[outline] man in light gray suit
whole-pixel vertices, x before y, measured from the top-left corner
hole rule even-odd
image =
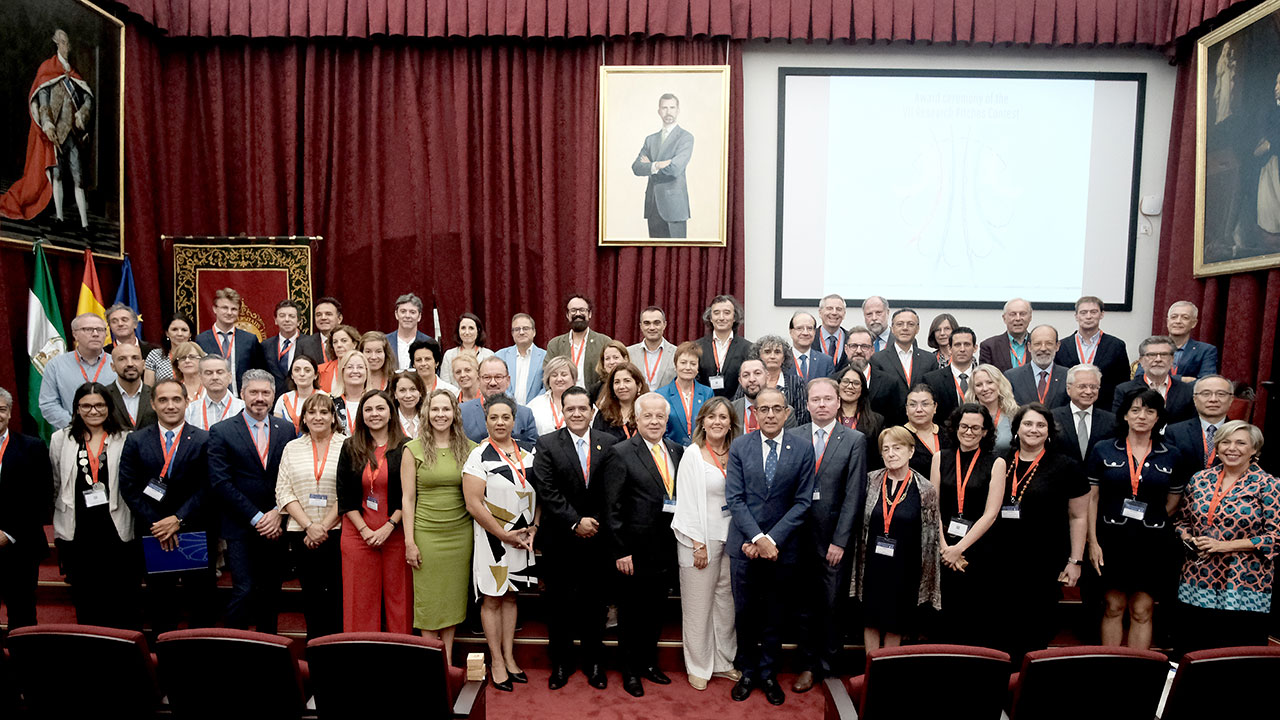
[[[675,377],[674,358],[676,347],[665,338],[667,322],[664,310],[656,305],[647,307],[640,313],[640,326],[644,341],[627,346],[630,362],[643,371],[649,388],[655,391],[671,382]]]
[[[1054,362],[1059,346],[1059,337],[1056,329],[1049,325],[1039,325],[1030,332],[1027,342],[1028,351],[1031,361],[1006,371],[1005,375],[1011,384],[1015,400],[1020,406],[1037,400],[1052,409],[1066,405],[1069,401],[1066,388],[1067,378],[1067,368]]]
[[[694,140],[693,135],[676,124],[679,111],[679,100],[674,94],[666,93],[659,98],[658,112],[663,124],[662,129],[646,137],[641,150],[632,166],[635,176],[648,176],[643,217],[647,218],[650,238],[686,238],[686,222],[691,217],[685,171],[693,151]]]

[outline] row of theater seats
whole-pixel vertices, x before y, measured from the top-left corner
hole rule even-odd
[[[77,718],[100,716],[124,719],[162,717],[205,719],[248,719],[353,718],[374,713],[388,717],[439,718],[485,718],[484,682],[466,682],[464,670],[446,665],[442,644],[437,640],[391,633],[341,633],[303,643],[276,635],[227,629],[180,630],[159,635],[153,653],[142,633],[94,626],[48,624],[17,629],[8,635],[0,671],[0,717]]]
[[[1280,677],[1280,647],[1237,647],[1186,653],[1165,696],[1170,668],[1169,658],[1159,652],[1095,646],[1058,648],[1027,653],[1019,673],[1013,673],[1008,654],[987,648],[949,645],[918,645],[876,650],[868,654],[865,674],[845,679],[829,678],[824,682],[825,720],[884,720],[890,718],[945,718],[949,720],[1130,720],[1209,720],[1215,718],[1276,718],[1280,712],[1274,685]]]

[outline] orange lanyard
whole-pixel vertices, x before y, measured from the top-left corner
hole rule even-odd
[[[99,485],[100,462],[100,456],[102,455],[105,445],[106,436],[105,433],[100,441],[96,451],[90,451],[88,441],[86,441],[86,448],[91,478],[91,486],[96,487]]]
[[[1014,350],[1012,340],[1010,340],[1010,353],[1011,365],[1014,367],[1021,367],[1027,362],[1027,344],[1029,341],[1029,335],[1023,338],[1022,344],[1023,348],[1021,356]]]
[[[556,429],[561,429],[564,425],[564,416],[557,410],[554,398],[548,397],[554,424]]]
[[[1214,492],[1211,498],[1207,514],[1206,525],[1212,526],[1219,506],[1227,491],[1223,488],[1226,474],[1224,468],[1219,468],[1216,473],[1217,478],[1215,486]]]
[[[211,427],[208,418],[208,412],[209,402],[205,401],[202,405],[202,410],[204,429],[207,430]],[[221,413],[221,416],[217,417],[218,422],[225,419],[228,413],[232,403],[231,399],[228,395],[225,399],[225,405]]]
[[[708,447],[707,449],[711,451],[713,461],[718,470],[727,478],[727,471],[723,464],[719,461],[718,456],[715,450]]]
[[[235,330],[230,331],[225,349],[219,336],[219,332],[215,327],[213,331],[214,339],[223,358],[231,360],[231,353],[234,353]]]
[[[642,353],[644,357],[645,371],[647,382],[652,387],[658,370],[660,366],[662,356],[665,349],[664,347],[660,347],[657,359],[655,360],[653,369],[650,371],[649,358],[649,354],[647,349],[642,348]]]
[[[296,430],[300,431],[301,418],[296,409],[297,405],[296,390],[294,402],[291,403],[287,394],[282,398],[284,407],[287,415],[294,425]]]
[[[97,383],[97,382],[106,363],[105,354],[100,355],[96,371],[91,381],[80,360],[79,354],[77,352],[77,365],[86,383],[91,382]]]
[[[627,439],[630,439],[634,433],[630,429],[627,423],[623,422],[622,429]]]
[[[823,345],[822,351],[830,357],[833,362],[838,362],[837,359],[843,347],[844,337],[844,333],[843,328],[839,328],[836,333],[829,334],[837,339],[836,348],[835,353],[828,353]],[[821,331],[819,333],[819,340],[822,340]]]
[[[963,516],[965,497],[967,486],[981,452],[980,448],[975,451],[962,482],[960,473],[961,457],[961,452],[957,449],[956,456],[956,474],[957,494],[958,514]]]
[[[585,439],[587,441],[585,445],[585,466],[583,469],[584,484],[589,484],[589,478],[591,463],[591,445],[589,437],[589,430],[588,435]]]
[[[1162,396],[1167,398],[1167,395],[1172,385],[1172,381],[1171,376],[1166,378],[1164,385],[1164,392],[1160,393]],[[1150,388],[1158,392],[1161,392],[1154,387]]]
[[[881,496],[883,517],[884,521],[884,533],[887,537],[890,532],[890,528],[893,516],[904,495],[911,477],[910,469],[904,478],[899,482],[899,486],[891,506],[888,500],[888,483],[890,479],[890,473],[886,470],[882,484]]]
[[[316,483],[317,490],[319,490],[321,478],[327,463],[330,441],[326,441],[325,450],[323,457],[319,457],[316,444],[313,439],[311,445],[311,449],[313,457],[313,471]]]
[[[1135,459],[1131,448],[1130,441],[1126,439],[1126,450],[1129,474],[1132,492],[1132,496],[1136,498],[1141,480],[1142,467],[1151,450],[1150,445],[1144,454],[1141,459]]]
[[[1079,359],[1081,363],[1089,364],[1093,364],[1094,359],[1098,350],[1103,332],[1099,331],[1093,344],[1092,352],[1085,358],[1083,347],[1078,331],[1076,334],[1076,341]]]
[[[961,387],[959,380],[953,371],[952,377],[957,393],[958,400],[962,403],[964,402],[964,391]]]
[[[658,443],[655,447],[659,449],[659,453],[655,454],[651,452],[653,456],[668,498],[674,498],[674,482],[667,460],[667,456],[665,446],[660,439]]]
[[[182,439],[182,433],[181,435],[182,426],[179,426],[178,432],[175,432],[175,439],[171,448],[166,453],[164,450],[164,442],[162,437],[160,440],[163,458],[163,465],[159,475],[160,479],[163,480],[167,477],[173,459]]]
[[[267,429],[268,437],[266,445],[261,445],[249,422],[247,412],[242,414],[246,426],[250,433],[251,437],[255,444],[255,448],[262,464],[265,470],[267,466],[269,451],[269,423]]]
[[[824,458],[827,448],[830,444],[831,440],[831,433],[827,433],[826,444],[824,444],[823,453],[822,455],[817,457],[815,463],[815,475],[819,471]]]
[[[1011,498],[1016,501],[1019,497],[1018,490],[1020,482],[1029,480],[1047,450],[1043,447],[1034,460],[1023,474],[1022,478],[1018,478],[1017,469],[1018,459],[1015,454],[1011,468],[1012,479],[1011,488]]]
[[[936,432],[931,433],[934,437],[934,445],[931,447],[929,442],[922,436],[916,432],[916,436],[921,442],[930,452],[930,453],[935,455],[940,452],[940,439]]]
[[[6,432],[3,440],[0,444],[0,468],[3,464],[3,460],[7,446],[9,443],[10,436],[8,432]]]
[[[354,436],[355,432],[354,428],[355,422],[355,415],[359,408],[358,403],[355,412],[352,411],[348,405],[344,394],[340,397],[343,403],[345,419],[345,423],[349,431],[348,436]]]
[[[582,357],[585,352],[585,347],[587,343],[587,338],[585,335],[582,344],[575,346],[573,342],[571,333],[570,337],[571,349],[571,356],[572,362],[575,366],[579,366],[582,360]]]
[[[713,355],[718,375],[722,371],[722,363],[718,351],[719,344],[714,332],[711,336],[711,342],[713,350]],[[728,345],[731,345],[732,339],[732,334],[729,342],[726,346],[726,359],[728,352]]]
[[[278,341],[278,360],[284,359],[292,348],[294,344],[293,339],[287,339],[291,343],[289,348],[284,347],[286,339],[284,338],[280,338]]]
[[[912,370],[914,362],[914,354],[912,353],[910,357],[908,362],[903,366],[904,375],[909,385],[911,381]]]
[[[1204,449],[1205,459],[1205,468],[1211,467],[1215,461],[1216,457],[1216,445],[1211,446],[1209,442],[1208,437],[1203,426],[1202,427],[1202,438]]]
[[[1038,399],[1041,404],[1044,404],[1046,399],[1051,382],[1051,372],[1049,371],[1045,371],[1050,377],[1046,378],[1043,393],[1038,388],[1037,391]]]
[[[506,453],[499,448],[491,439],[485,439],[498,453],[503,460],[513,471],[516,476],[519,480],[522,488],[527,487],[526,473],[522,456],[518,444],[514,439],[512,441],[515,452],[516,459],[518,463],[513,463]]]
[[[687,396],[684,392],[680,390],[677,383],[676,389],[680,397],[686,420],[686,428],[688,436],[692,437],[694,392],[692,388]]]

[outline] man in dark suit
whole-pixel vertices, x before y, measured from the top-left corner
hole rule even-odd
[[[933,389],[937,404],[935,420],[940,426],[949,419],[953,411],[963,404],[963,396],[969,386],[974,368],[974,355],[977,350],[976,332],[971,328],[962,325],[954,330],[951,337],[951,355],[949,365],[927,373],[923,380]]]
[[[767,386],[767,372],[762,361],[757,357],[751,357],[740,364],[738,376],[740,395],[732,401],[732,405],[739,418],[741,418],[746,432],[753,432],[759,428],[759,417],[754,407],[757,397]],[[787,415],[784,424],[784,428],[794,428],[797,424],[794,413]]]
[[[866,387],[870,388],[870,359],[875,354],[874,345],[875,337],[868,328],[858,325],[850,328],[847,334],[845,345],[845,350],[841,363],[837,364],[834,373],[839,373],[852,363],[862,372],[866,381]]]
[[[129,344],[138,347],[141,356],[145,359],[157,346],[141,339],[138,335],[137,327],[139,319],[135,310],[130,306],[124,303],[116,303],[106,310],[106,317],[112,341],[103,348],[105,352],[112,353],[116,345]]]
[[[245,629],[253,623],[260,632],[275,633],[278,626],[278,601],[285,561],[285,545],[282,539],[282,511],[276,508],[275,487],[284,446],[296,437],[296,430],[290,422],[269,415],[274,403],[274,380],[268,372],[258,369],[245,372],[241,394],[246,407],[243,412],[216,424],[209,431],[208,449],[209,483],[220,510],[220,532],[227,544],[226,558],[233,577],[232,593],[228,602],[226,621],[229,627]]]
[[[208,481],[207,432],[185,423],[187,403],[185,388],[179,381],[170,379],[158,381],[151,401],[157,423],[128,435],[122,453],[119,471],[120,495],[134,513],[137,537],[153,536],[165,551],[176,551],[180,533],[199,532],[207,529],[203,510]],[[190,626],[210,627],[216,619],[213,565],[216,549],[215,545],[205,549],[209,562],[207,568],[179,573],[170,572],[147,574],[146,588],[154,615],[151,626],[158,633],[178,628],[180,612],[185,608],[191,611]],[[180,581],[184,593],[178,594]]]
[[[863,322],[871,337],[872,353],[886,349],[892,343],[892,335],[889,330],[890,308],[888,301],[883,296],[873,295],[865,299],[862,304]],[[842,364],[837,364],[839,370]]]
[[[1058,331],[1050,325],[1039,325],[1030,331],[1029,342],[1030,362],[1006,371],[1005,375],[1011,384],[1016,402],[1021,406],[1037,400],[1051,409],[1067,405],[1066,380],[1067,368],[1053,362],[1059,347]]]
[[[1193,303],[1184,300],[1175,302],[1169,308],[1166,318],[1166,327],[1169,335],[1175,343],[1175,353],[1173,374],[1181,377],[1184,382],[1194,382],[1196,379],[1218,373],[1219,350],[1210,344],[1191,339],[1190,335],[1198,323],[1198,308]]]
[[[1232,382],[1217,374],[1200,377],[1193,385],[1193,399],[1197,417],[1166,425],[1164,438],[1180,450],[1181,454],[1197,471],[1220,463],[1214,450],[1213,440],[1217,430],[1226,420],[1227,411],[1234,397],[1234,388]]]
[[[781,632],[786,618],[801,547],[800,531],[813,500],[815,459],[813,446],[804,438],[787,437],[783,431],[784,420],[791,412],[784,395],[775,388],[767,388],[757,395],[760,430],[742,435],[730,445],[725,481],[726,501],[732,516],[724,548],[730,557],[738,648],[735,665],[743,674],[730,694],[734,701],[743,701],[759,686],[771,704],[780,705],[786,698],[776,676],[781,646]]]
[[[554,691],[564,687],[574,670],[574,639],[580,640],[579,662],[591,685],[599,690],[608,686],[602,663],[602,644],[607,608],[606,590],[613,578],[613,565],[602,524],[605,514],[605,486],[612,474],[614,435],[591,431],[592,405],[587,390],[575,386],[566,390],[562,397],[565,427],[538,438],[534,464],[535,483],[541,511],[539,539],[541,550],[539,569],[546,586],[548,618],[549,652],[552,668],[548,687]]]
[[[142,356],[137,345],[127,344],[118,344],[112,352],[112,368],[118,377],[107,388],[109,399],[119,417],[131,429],[143,428],[156,423],[156,416],[152,406],[152,388],[142,382],[144,368]]]
[[[837,419],[840,403],[837,383],[823,376],[808,383],[808,408],[812,422],[788,432],[787,439],[812,445],[815,459],[815,474],[811,505],[799,535],[798,583],[802,590],[797,594],[801,605],[797,625],[805,632],[800,641],[802,671],[792,687],[794,692],[805,692],[832,673],[832,663],[843,644],[843,627],[839,620],[843,603],[847,601],[852,553],[845,555],[862,510],[866,480],[866,438],[859,430],[845,428]]]
[[[1027,345],[1028,339],[1027,331],[1031,322],[1033,310],[1030,303],[1020,298],[1015,298],[1006,303],[1001,317],[1006,327],[1006,332],[986,339],[981,342],[979,350],[979,364],[992,364],[1003,372],[1026,363],[1028,359]]]
[[[481,442],[488,436],[483,399],[495,395],[506,394],[510,381],[509,373],[505,361],[495,356],[490,356],[481,362],[479,376],[481,398],[469,400],[459,406],[465,434],[474,442]],[[535,419],[532,412],[527,406],[517,405],[515,416],[515,426],[511,435],[518,440],[536,442],[538,435]]]
[[[593,312],[593,303],[584,295],[575,292],[566,299],[566,318],[569,322],[570,332],[554,337],[548,344],[546,350],[546,360],[559,356],[567,358],[578,370],[578,385],[585,388],[593,387],[601,378],[597,377],[595,368],[606,344],[610,342],[612,338],[589,328]]]
[[[1115,426],[1115,417],[1113,413],[1098,406],[1101,383],[1101,372],[1097,367],[1086,364],[1079,364],[1068,370],[1066,376],[1066,389],[1069,399],[1068,404],[1052,409],[1059,442],[1063,451],[1080,462],[1084,462],[1092,448],[1100,441],[1112,436]]]
[[[321,363],[336,359],[332,350],[328,344],[328,338],[331,331],[343,323],[342,304],[338,299],[330,296],[324,296],[315,301],[313,308],[313,328],[315,332],[310,336],[320,347],[320,354],[316,359]]]
[[[1124,341],[1112,335],[1107,335],[1100,330],[1100,322],[1105,313],[1102,301],[1095,296],[1085,296],[1076,301],[1075,314],[1078,330],[1063,340],[1055,359],[1057,364],[1070,368],[1083,363],[1095,365],[1101,371],[1101,386],[1097,402],[1104,408],[1111,407],[1117,386],[1128,381],[1131,377],[1129,359]]]
[[[240,379],[249,369],[265,369],[266,365],[262,347],[254,334],[236,327],[242,306],[241,296],[233,289],[225,288],[216,291],[214,307],[215,322],[213,327],[198,334],[194,340],[204,351],[227,359],[231,378],[230,389],[233,394],[239,394]]]
[[[397,329],[385,334],[392,352],[397,357],[397,366],[401,371],[412,367],[412,358],[409,347],[415,342],[431,339],[429,335],[420,331],[419,326],[424,313],[424,302],[413,293],[407,293],[396,298],[395,313],[397,321]]]
[[[292,299],[284,299],[277,304],[275,310],[275,323],[279,332],[262,342],[263,353],[267,369],[275,379],[277,396],[282,395],[289,390],[288,382],[293,361],[298,353],[311,357],[319,366],[323,354],[320,343],[315,336],[310,335],[302,336],[299,330],[300,314],[297,304]]]
[[[802,382],[807,382],[814,378],[830,376],[835,370],[835,365],[827,352],[823,349],[815,346],[816,321],[810,313],[798,310],[791,318],[789,325],[789,333],[791,338],[794,367]],[[844,360],[843,338],[847,335],[840,329],[841,345],[836,355]]]
[[[671,681],[657,666],[657,649],[666,595],[675,583],[676,547],[671,525],[676,506],[676,473],[684,448],[664,439],[669,408],[667,400],[651,391],[635,401],[637,435],[613,446],[615,466],[605,484],[605,519],[616,569],[622,576],[619,585],[619,636],[622,655],[624,689],[634,697],[644,695],[642,678],[664,685]]]
[[[890,346],[873,355],[871,360],[872,380],[869,390],[871,408],[885,417],[885,427],[903,424],[907,421],[905,406],[909,389],[918,383],[924,382],[924,376],[938,368],[934,354],[916,346],[915,339],[919,329],[919,315],[912,309],[904,308],[893,312],[890,329],[895,339]]]
[[[649,238],[686,238],[690,209],[687,182],[685,172],[692,155],[694,143],[693,135],[675,123],[680,110],[678,97],[671,93],[665,93],[659,98],[658,113],[662,121],[662,129],[646,137],[632,168],[634,175],[648,178],[644,204],[644,217],[648,220]]]
[[[731,295],[719,295],[714,298],[701,317],[710,332],[697,340],[702,352],[699,364],[698,382],[711,388],[716,395],[732,400],[737,395],[739,370],[741,364],[746,358],[753,343],[735,333],[741,324],[743,315],[741,304]]]
[[[9,425],[13,406],[13,396],[0,387],[0,599],[7,607],[9,630],[36,624],[36,592],[39,562],[48,554],[48,542],[42,525],[50,518],[53,481],[48,449],[40,439],[13,432]]]
[[[1123,395],[1134,389],[1152,389],[1160,393],[1165,399],[1166,422],[1171,424],[1192,418],[1195,414],[1192,385],[1171,374],[1174,352],[1174,343],[1166,336],[1152,336],[1142,341],[1139,348],[1140,359],[1144,367],[1144,374],[1117,386],[1112,404],[1112,412],[1118,414]]]
[[[817,337],[809,341],[816,344],[819,352],[825,353],[832,362],[832,372],[837,367],[847,364],[844,347],[848,333],[842,326],[847,312],[846,302],[841,294],[835,293],[826,295],[820,302],[819,313],[821,323]],[[820,375],[812,374],[808,378],[817,377]]]

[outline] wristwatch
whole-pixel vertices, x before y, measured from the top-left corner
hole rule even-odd
[[[1067,562],[1072,565],[1081,566],[1083,563],[1083,559],[1074,559],[1069,557]]]

